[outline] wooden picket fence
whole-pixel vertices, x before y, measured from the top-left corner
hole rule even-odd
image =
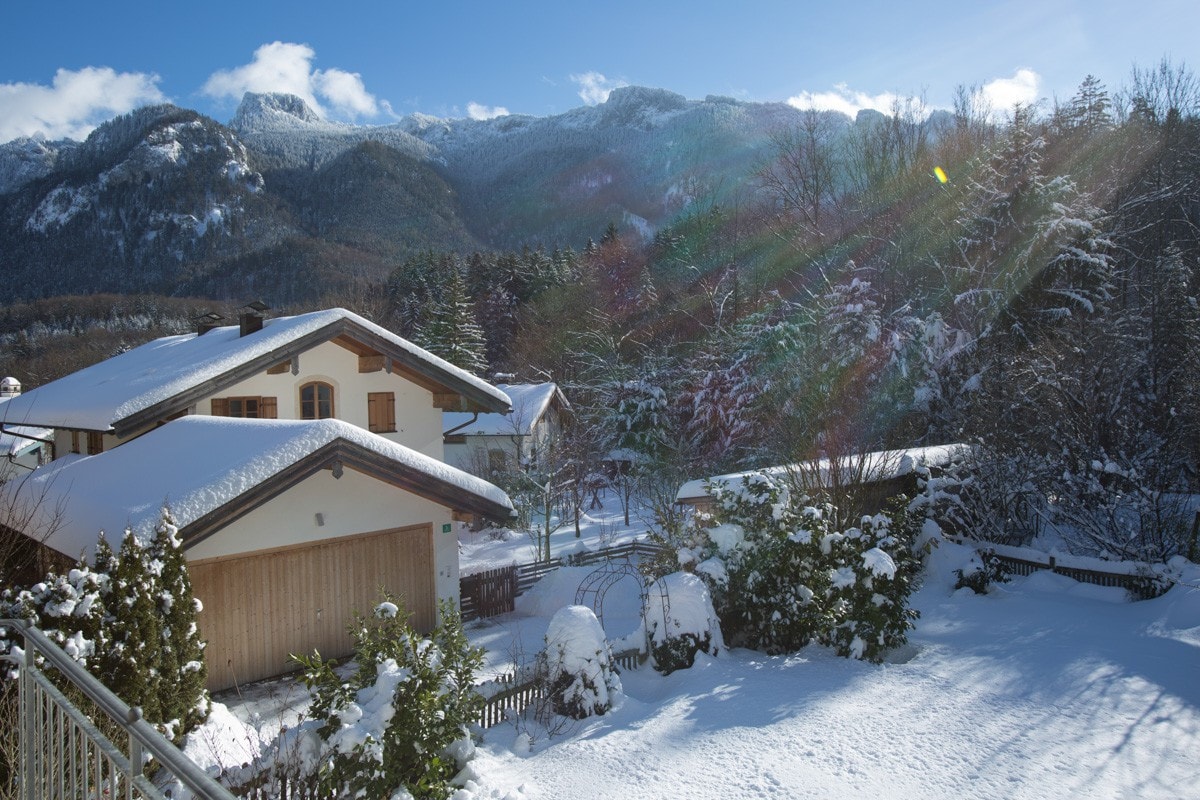
[[[509,612],[514,609],[514,600],[518,593],[517,580],[517,565],[510,565],[464,576],[460,580],[460,592],[462,616],[464,620],[486,618]]]
[[[536,673],[535,669],[527,667],[503,675],[477,686],[476,690],[485,697],[485,703],[476,720],[480,727],[485,729],[493,727],[512,717],[525,714],[529,708],[545,699],[545,683]],[[619,672],[636,669],[647,661],[648,656],[638,648],[611,654],[612,662]]]
[[[515,564],[470,574],[460,578],[460,589],[462,616],[464,620],[482,619],[513,611],[515,598],[525,592],[544,576],[563,566],[584,566],[610,560],[657,556],[663,552],[663,547],[642,541],[634,541],[619,545],[541,561]]]
[[[1118,587],[1127,590],[1135,599],[1152,599],[1164,593],[1171,585],[1169,580],[1157,578],[1150,574],[1131,574],[1127,572],[1113,572],[1060,565],[1054,556],[1047,555],[1045,561],[1037,560],[1033,558],[1023,558],[992,551],[990,557],[995,559],[1010,575],[1027,576],[1039,570],[1048,570],[1080,582],[1107,587]]]

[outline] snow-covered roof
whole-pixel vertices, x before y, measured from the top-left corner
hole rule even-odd
[[[492,413],[480,413],[474,422],[472,413],[460,412],[443,413],[443,430],[448,433],[452,431],[457,435],[491,436],[500,435],[529,435],[534,425],[541,419],[556,396],[563,409],[570,407],[554,382],[533,384],[499,384],[495,386],[511,399],[512,409],[508,414]]]
[[[33,448],[40,447],[43,443],[53,441],[53,431],[49,429],[25,426],[5,426],[4,431],[0,433],[0,456],[7,456],[16,457]]]
[[[352,312],[338,308],[265,320],[262,330],[241,337],[238,325],[215,328],[201,335],[193,333],[160,338],[13,398],[0,412],[0,420],[59,428],[107,431],[132,416],[204,387],[214,391],[243,377],[240,370],[293,345],[313,346],[343,333],[360,334],[407,356],[410,366],[425,370],[435,379],[456,390],[467,392],[476,400],[496,409],[509,408],[509,398],[495,387]]]
[[[335,442],[382,460],[396,472],[414,476],[431,486],[439,501],[462,503],[459,507],[493,513],[510,513],[512,505],[504,491],[479,478],[341,420],[260,420],[199,416],[188,416],[169,423],[111,451],[89,456],[68,455],[34,471],[21,487],[17,508],[34,511],[34,523],[20,525],[31,537],[53,528],[45,544],[71,557],[91,552],[102,529],[115,548],[127,526],[140,537],[151,538],[164,504],[168,505],[188,544],[189,525],[294,467]]]
[[[783,477],[794,474],[810,485],[825,487],[831,486],[831,474],[836,476],[840,470],[843,479],[861,482],[879,482],[911,473],[921,466],[943,466],[969,453],[969,446],[960,443],[925,447],[874,452],[843,456],[834,461],[827,458],[790,465],[778,466],[693,480],[686,483],[677,491],[676,502],[704,501],[711,498],[709,485],[720,485],[732,488],[740,487],[745,479],[760,475]]]
[[[39,447],[44,442],[49,442],[53,440],[53,430],[44,428],[21,425],[4,425],[0,433],[0,456],[15,457],[32,448]],[[0,397],[0,406],[9,402],[12,398],[6,397]],[[0,385],[4,385],[6,381],[16,381],[11,378],[3,378]]]

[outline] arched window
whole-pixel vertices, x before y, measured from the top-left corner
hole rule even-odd
[[[310,382],[300,387],[300,415],[302,419],[319,419],[330,418],[334,416],[334,395],[333,388],[330,384],[322,382]]]

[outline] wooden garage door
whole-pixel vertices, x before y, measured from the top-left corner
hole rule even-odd
[[[436,616],[431,525],[420,525],[189,563],[194,593],[204,604],[198,620],[201,634],[207,641],[208,686],[213,691],[276,675],[296,668],[289,655],[317,650],[324,657],[339,657],[352,653],[352,641],[346,629],[356,611],[367,614],[379,603],[381,587],[403,597],[416,627],[423,632],[434,627]]]

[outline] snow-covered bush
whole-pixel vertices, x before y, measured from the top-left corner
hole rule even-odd
[[[484,700],[473,689],[475,672],[482,663],[482,651],[468,644],[458,613],[450,603],[440,604],[442,624],[424,638],[409,625],[408,616],[394,599],[386,596],[371,619],[358,618],[352,627],[357,671],[347,680],[337,677],[333,662],[314,655],[296,657],[304,668],[303,680],[314,696],[311,718],[300,735],[305,741],[296,749],[305,756],[304,770],[317,782],[321,796],[389,798],[408,794],[423,798],[447,798],[452,788],[450,782],[474,751],[466,726],[475,721]]]
[[[101,535],[92,566],[81,562],[64,575],[50,574],[29,589],[6,589],[0,600],[0,616],[16,617],[33,623],[126,703],[141,708],[145,719],[176,741],[205,720],[210,702],[205,687],[206,673],[196,617],[201,605],[192,593],[176,525],[165,507],[153,541],[145,544],[127,530],[119,553],[115,554]]]
[[[615,695],[622,690],[620,680],[615,671],[604,630],[592,610],[583,606],[569,606],[559,610],[551,619],[545,637],[546,649],[540,656],[539,668],[554,710],[558,714],[575,719],[604,714],[611,709]]]
[[[792,652],[814,641],[832,646],[841,654],[878,662],[886,650],[903,644],[917,614],[907,604],[919,562],[911,550],[917,527],[898,503],[887,513],[862,518],[861,525],[838,531],[831,522],[835,509],[828,505],[810,505],[807,497],[797,496],[786,476],[754,474],[734,485],[712,485],[721,526],[713,529],[709,553],[715,558],[702,561],[697,569],[712,586],[717,586],[718,610],[725,636],[731,643],[773,653]],[[723,562],[723,573],[712,560]]]
[[[840,620],[822,640],[835,648],[840,655],[876,662],[881,661],[886,651],[904,644],[918,612],[906,606],[919,563],[911,551],[915,532],[902,503],[897,503],[887,513],[864,517],[860,525],[829,537],[830,555],[843,566],[833,567],[831,599],[835,615]]]
[[[993,550],[983,549],[978,551],[964,567],[953,571],[957,578],[954,589],[969,588],[977,594],[986,594],[992,585],[1008,581],[1008,573],[1001,562],[996,557]]]
[[[697,575],[677,571],[659,579],[651,585],[644,620],[651,658],[655,669],[664,674],[693,666],[697,652],[701,651],[715,656],[724,646],[719,624],[707,586]]]

